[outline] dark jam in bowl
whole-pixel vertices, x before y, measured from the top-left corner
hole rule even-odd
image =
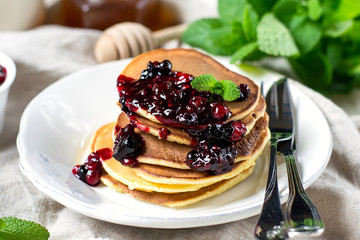
[[[7,73],[6,68],[0,65],[0,85],[2,85],[5,81]]]
[[[143,110],[155,117],[158,121],[168,125],[180,128],[187,132],[193,139],[192,143],[196,146],[195,150],[189,152],[186,161],[188,166],[197,171],[208,171],[214,174],[222,174],[231,171],[237,154],[236,142],[240,141],[247,131],[245,125],[240,122],[231,121],[226,123],[224,122],[231,117],[231,113],[220,95],[213,94],[209,92],[198,91],[192,87],[191,82],[194,78],[192,75],[182,72],[172,71],[172,64],[168,59],[161,62],[149,62],[146,69],[142,71],[141,78],[137,80],[121,75],[118,77],[117,84],[119,95],[119,101],[124,112],[129,116],[131,123],[120,131],[114,143],[114,153],[113,157],[119,161],[124,165],[135,167],[137,163],[136,157],[141,150],[143,142],[141,141],[141,137],[134,132],[134,126],[143,130],[146,128],[138,125],[132,116],[139,110]],[[237,101],[245,101],[248,97],[250,90],[246,84],[239,85],[240,97]],[[169,133],[165,126],[159,129],[159,138],[166,139]]]

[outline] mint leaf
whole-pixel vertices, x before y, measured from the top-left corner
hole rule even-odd
[[[230,22],[235,21],[241,22],[242,20],[242,15],[244,7],[246,3],[246,0],[218,0],[218,10],[220,17],[222,20]]]
[[[203,49],[211,54],[218,55],[230,55],[246,42],[242,31],[233,31],[233,25],[227,24],[223,21],[219,19],[211,18],[206,19],[201,19],[194,22],[186,29],[182,36],[182,40],[186,43],[191,45],[195,47],[199,47]]]
[[[301,26],[307,19],[307,15],[303,13],[298,13],[300,14],[296,14],[292,16],[291,16],[290,20],[288,24],[288,28],[292,30],[293,30]]]
[[[360,75],[360,62],[359,64],[355,66],[350,69],[349,70],[349,74],[352,75]]]
[[[262,52],[275,56],[283,56],[288,57],[293,56],[297,56],[300,54],[299,50],[296,45],[294,40],[289,31],[272,13],[266,13],[262,18],[257,28],[257,32],[259,48]]]
[[[3,217],[5,218],[1,218],[0,227],[0,239],[13,240],[44,240],[49,239],[50,235],[46,228],[45,228],[39,224],[29,221],[27,221],[19,219],[12,217]]]
[[[237,86],[236,84],[229,80],[226,80],[218,81],[213,75],[209,74],[204,74],[195,78],[191,83],[192,87],[200,91],[208,91],[219,95],[222,96],[225,101],[233,101],[240,97],[240,91]]]
[[[307,20],[302,23],[302,24],[291,30],[292,35],[298,47],[302,54],[305,54],[309,52],[320,42],[322,35],[322,29],[320,24]]]
[[[252,5],[255,11],[261,16],[267,12],[269,12],[270,11],[277,0],[247,0],[248,3]]]
[[[353,25],[351,29],[346,33],[349,38],[353,41],[356,42],[360,42],[360,20],[355,20]]]
[[[330,6],[325,9],[327,9],[326,16],[326,22],[332,23],[342,21],[353,19],[360,15],[360,1],[356,0],[342,0],[340,1],[329,0],[325,1],[325,3]]]
[[[218,82],[214,76],[210,74],[204,74],[195,78],[191,83],[192,87],[193,87],[200,91],[211,91],[214,89],[214,85]],[[218,86],[217,87],[218,89]]]
[[[258,45],[257,42],[251,42],[239,48],[234,54],[231,60],[231,63],[235,63],[237,61],[241,61],[245,59],[247,57],[252,53],[253,53],[258,49]]]
[[[308,54],[303,56],[299,58],[290,58],[289,61],[291,65],[295,72],[305,84],[317,90],[322,90],[327,87],[332,83],[332,69],[331,65],[326,57],[319,51],[313,51]]]
[[[242,23],[244,34],[246,38],[248,41],[252,41],[256,40],[256,30],[258,23],[259,18],[257,14],[254,10],[251,5],[247,4],[244,6],[242,18]]]
[[[328,28],[326,30],[325,35],[330,36],[328,37],[336,38],[341,36],[351,29],[354,23],[354,21],[352,20],[346,20],[348,21],[337,22],[333,24]]]
[[[313,20],[314,21],[318,21],[321,16],[323,12],[322,9],[321,5],[319,1],[320,0],[309,0],[308,3],[308,13],[309,19]]]
[[[221,96],[224,94],[224,87],[222,83],[218,81],[217,81],[210,90],[210,92],[212,92]]]
[[[240,96],[240,92],[236,84],[229,80],[222,80],[221,83],[223,84],[224,90],[222,96],[225,101],[233,101],[239,98]]]
[[[359,75],[360,73],[360,56],[357,54],[352,55],[354,56],[347,56],[347,59],[345,60],[342,59],[341,64],[339,67],[339,69],[343,70],[343,73],[349,75]]]
[[[342,54],[342,44],[337,43],[336,41],[331,41],[331,40],[327,43],[326,47],[326,51],[325,53],[328,60],[332,67],[334,68],[338,67],[339,64],[341,60]]]
[[[0,219],[0,229],[4,228],[6,224],[3,220]]]
[[[273,13],[280,21],[286,25],[288,25],[288,23],[291,19],[297,12],[299,8],[299,1],[295,0],[279,0],[281,1],[277,1],[273,8]]]

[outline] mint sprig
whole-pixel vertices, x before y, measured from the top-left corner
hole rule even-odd
[[[218,0],[218,18],[207,18],[198,20],[192,23],[184,33],[181,39],[186,43],[203,49],[213,55],[220,55],[231,56],[231,63],[236,63],[240,61],[257,61],[266,56],[286,58],[300,81],[312,88],[326,94],[345,92],[360,86],[360,59],[359,55],[360,49],[360,1],[347,0],[226,0]]]
[[[191,83],[192,87],[200,91],[208,91],[219,95],[222,96],[225,101],[233,101],[239,98],[240,96],[240,91],[237,86],[236,84],[229,80],[224,80],[218,81],[213,75],[209,74],[204,74],[195,78]]]
[[[28,221],[24,220],[13,217],[4,217],[0,219],[0,239],[13,240],[45,240],[49,239],[50,235],[47,229],[39,224],[35,223],[36,222]]]

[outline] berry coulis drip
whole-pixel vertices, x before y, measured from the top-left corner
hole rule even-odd
[[[6,78],[7,73],[6,68],[0,65],[0,85],[4,83]]]
[[[149,132],[150,130],[150,128],[149,127],[144,125],[144,124],[137,120],[137,116],[132,113],[128,114],[128,116],[132,125],[133,125],[137,128],[144,132]],[[114,132],[120,132],[118,131],[120,130],[116,131]]]
[[[158,131],[159,135],[159,138],[162,139],[167,139],[167,137],[171,132],[165,127],[161,127],[161,129],[160,127]]]
[[[141,136],[135,132],[134,125],[131,123],[120,129],[114,141],[113,156],[116,160],[118,160],[122,165],[132,167],[136,167],[138,163],[137,156],[142,153],[144,143]]]
[[[107,148],[103,148],[103,149],[98,150],[90,154],[82,165],[75,165],[72,170],[73,175],[80,179],[82,181],[91,186],[97,186],[100,182],[100,181],[102,174],[102,161],[106,161],[112,157],[113,152],[111,149]]]

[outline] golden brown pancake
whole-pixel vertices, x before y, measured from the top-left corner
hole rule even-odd
[[[191,74],[196,77],[203,74],[212,74],[217,80],[232,80],[236,85],[247,84],[250,89],[250,93],[248,99],[242,102],[233,101],[231,102],[225,102],[225,104],[229,109],[233,115],[227,120],[229,121],[242,119],[253,111],[257,105],[260,98],[260,94],[259,87],[251,80],[243,76],[231,71],[210,57],[195,50],[178,48],[179,49],[158,49],[144,53],[134,58],[124,69],[121,74],[125,76],[136,80],[140,78],[142,70],[145,69],[149,61],[157,61],[170,60],[174,71],[178,71]],[[142,109],[138,109],[136,112],[140,115],[154,122],[160,123],[156,118],[146,111]]]
[[[132,121],[138,129],[149,133],[160,138],[160,130],[165,126],[170,133],[167,136],[165,140],[175,142],[182,144],[188,145],[192,145],[192,140],[191,136],[184,131],[182,129],[170,126],[166,126],[163,124],[151,121],[146,118],[142,117],[139,115],[132,115]],[[247,128],[247,133],[249,133],[258,119],[263,116],[265,111],[266,105],[265,101],[262,96],[261,96],[257,105],[256,108],[243,118],[238,121],[242,122]]]
[[[186,163],[186,157],[189,151],[196,149],[193,147],[182,144],[178,144],[174,142],[167,141],[163,139],[160,139],[150,134],[138,131],[145,143],[144,150],[142,154],[137,157],[138,161],[141,163],[146,163],[156,165],[164,166],[172,168],[189,169]],[[249,134],[245,135],[243,139],[236,144],[237,148],[238,154],[235,162],[251,158],[251,155],[258,139],[261,137],[268,124],[268,117],[266,113],[264,116],[257,121],[252,129]],[[119,129],[126,126],[130,122],[125,113],[121,113],[118,118],[115,129]]]
[[[250,159],[236,164],[231,172],[218,175],[214,175],[202,178],[197,176],[198,180],[189,181],[182,183],[182,179],[178,177],[178,181],[175,183],[174,178],[173,181],[168,183],[159,183],[146,180],[135,174],[135,170],[139,167],[132,168],[124,166],[119,162],[113,158],[103,162],[103,166],[105,171],[114,179],[126,185],[131,189],[135,189],[150,192],[176,193],[183,192],[187,192],[196,191],[202,188],[210,185],[225,179],[231,178],[240,174],[247,169],[255,165],[255,159]],[[176,169],[179,171],[188,171],[184,170]],[[156,171],[156,166],[152,166]],[[184,173],[180,173],[180,175],[184,175]],[[156,179],[155,175],[152,179]]]
[[[221,179],[225,179],[230,178],[236,175],[246,169],[248,164],[255,164],[255,161],[261,154],[266,145],[268,141],[270,136],[270,132],[266,128],[261,137],[257,143],[250,157],[244,160],[236,162],[232,171],[221,175],[214,175],[210,173],[206,172],[201,172],[190,170],[172,168],[160,166],[156,166],[151,164],[141,164],[136,168],[133,169],[134,173],[138,176],[145,180],[158,183],[175,184],[183,183],[184,184],[199,184],[219,181]]]
[[[101,180],[103,184],[119,192],[123,192],[128,194],[138,199],[154,203],[171,207],[180,207],[195,203],[200,201],[220,194],[231,188],[249,176],[254,170],[254,165],[233,178],[222,181],[206,187],[200,189],[196,191],[170,194],[158,192],[147,192],[139,190],[131,190],[124,184],[115,180],[111,176],[107,175],[102,176]]]
[[[103,161],[104,170],[114,179],[126,185],[131,189],[136,189],[146,191],[153,191],[158,192],[171,193],[191,191],[195,191],[203,187],[213,184],[222,180],[232,178],[255,164],[255,160],[261,152],[265,142],[260,140],[257,145],[256,154],[253,154],[253,157],[235,164],[233,170],[230,172],[219,175],[215,175],[205,172],[199,172],[191,170],[175,169],[147,164],[139,164],[136,168],[132,168],[124,166],[118,161],[113,158]],[[101,127],[93,139],[92,150],[94,152],[103,148],[112,148],[112,140],[111,129],[112,123]]]
[[[195,191],[182,192],[176,193],[170,193],[142,191],[137,189],[132,189],[128,186],[118,181],[117,181],[108,174],[103,175],[101,178],[102,183],[111,188],[115,190],[120,192],[124,192],[138,199],[143,200],[154,203],[168,206],[173,207],[179,207],[184,206],[195,203],[204,199],[212,197],[217,195],[227,190],[243,180],[251,174],[254,168],[253,164],[250,164],[249,167],[244,170],[240,173],[234,177],[229,179],[224,180],[199,189]],[[111,137],[113,124],[108,124],[103,127],[99,129],[95,135],[92,146],[93,150],[101,148],[112,145],[112,139]]]

